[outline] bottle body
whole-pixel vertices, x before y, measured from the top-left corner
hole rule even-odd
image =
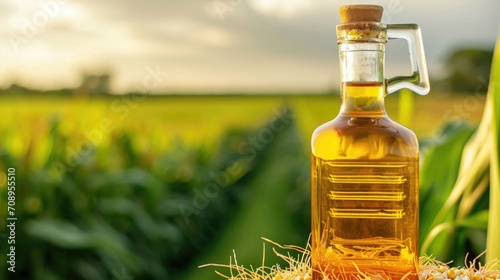
[[[377,275],[385,279],[418,279],[418,142],[414,132],[394,122],[386,115],[383,105],[383,100],[386,90],[384,83],[375,81],[373,82],[345,82],[342,87],[343,104],[339,115],[333,120],[317,128],[312,137],[312,185],[311,189],[312,217],[312,254],[313,280],[323,279],[357,279],[361,276]]]

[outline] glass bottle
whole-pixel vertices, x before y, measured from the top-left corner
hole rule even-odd
[[[418,174],[419,150],[417,138],[413,132],[391,120],[386,113],[384,106],[384,96],[402,88],[409,88],[422,95],[427,94],[429,90],[428,77],[420,31],[417,25],[411,24],[388,25],[380,23],[382,11],[381,6],[341,6],[342,24],[337,26],[340,63],[342,105],[336,118],[318,127],[312,135],[312,185],[311,189],[312,213],[312,234],[311,239],[313,275],[313,280],[334,279],[360,279],[365,276],[374,279],[418,279]],[[385,47],[387,39],[402,38],[408,41],[413,73],[409,76],[400,76],[390,79],[384,79]]]

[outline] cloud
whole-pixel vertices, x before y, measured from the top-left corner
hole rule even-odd
[[[0,75],[9,76],[13,69],[27,80],[40,76],[39,69],[46,69],[43,73],[45,84],[56,85],[61,76],[78,75],[79,69],[91,68],[97,65],[108,65],[116,72],[117,89],[124,90],[141,79],[144,67],[159,64],[173,73],[165,87],[230,88],[290,88],[307,87],[324,89],[338,79],[338,73],[335,25],[339,24],[338,9],[341,5],[354,3],[354,1],[269,0],[219,0],[215,1],[157,0],[111,0],[105,1],[91,0],[83,1],[65,0],[65,5],[42,26],[37,34],[28,40],[17,53],[13,53],[8,38],[0,43]],[[479,45],[493,45],[500,23],[496,11],[500,10],[500,2],[496,0],[486,0],[480,5],[471,0],[444,0],[440,2],[405,0],[390,0],[383,3],[386,14],[385,19],[391,23],[417,22],[422,28],[429,66],[438,65],[454,47],[467,42],[473,42]],[[6,34],[22,32],[22,23],[32,19],[34,14],[43,10],[39,3],[52,3],[57,0],[42,0],[29,5],[21,5],[19,1],[5,0],[0,8],[0,29]],[[407,63],[407,50],[404,44],[396,45],[389,55],[389,66],[404,70]],[[221,17],[213,3],[221,2],[229,7]],[[65,78],[64,80],[78,82],[77,78]],[[45,86],[42,82],[33,86]]]

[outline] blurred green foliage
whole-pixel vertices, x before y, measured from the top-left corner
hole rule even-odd
[[[41,168],[35,166],[26,158],[17,158],[4,148],[0,152],[0,169],[6,171],[10,167],[16,167],[16,216],[18,220],[16,234],[16,273],[10,275],[6,268],[7,246],[2,246],[0,258],[2,279],[120,279],[118,273],[127,273],[139,279],[177,279],[192,261],[197,258],[218,234],[236,207],[241,206],[247,191],[247,181],[256,176],[268,148],[268,138],[257,146],[249,146],[253,138],[261,139],[262,129],[267,129],[267,122],[263,127],[243,129],[229,128],[221,138],[218,146],[200,145],[186,145],[178,141],[164,153],[152,156],[134,148],[136,137],[126,130],[113,133],[110,145],[103,156],[99,148],[91,145],[77,149],[63,149],[69,145],[67,137],[61,131],[61,119],[53,118],[50,122],[48,138],[48,154]],[[287,190],[285,213],[294,221],[293,229],[306,239],[308,234],[307,208],[308,204],[308,184],[300,184],[301,188],[284,185]],[[307,157],[293,157],[296,164],[308,170]],[[102,157],[113,157],[112,164],[102,164]],[[284,131],[295,128],[291,119]],[[2,198],[6,198],[6,188],[1,189]],[[2,217],[6,217],[6,207],[1,208]],[[294,147],[296,153],[302,155],[300,147]],[[280,232],[278,236],[287,236],[290,232]],[[297,141],[301,136],[294,135],[292,141]],[[294,181],[293,177],[278,179]],[[54,166],[59,166],[55,173]]]

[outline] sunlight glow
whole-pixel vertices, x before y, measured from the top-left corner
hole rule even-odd
[[[309,0],[250,0],[249,5],[256,11],[266,15],[282,17],[287,18],[295,17],[306,11],[312,7],[313,1]]]

